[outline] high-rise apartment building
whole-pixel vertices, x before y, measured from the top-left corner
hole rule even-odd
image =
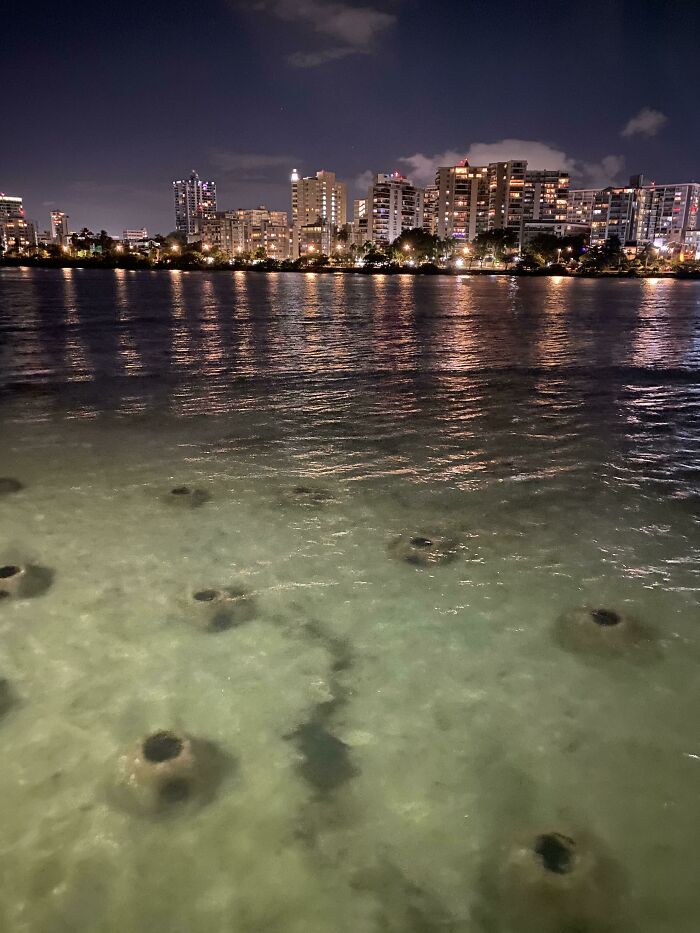
[[[488,182],[489,171],[487,166],[472,166],[465,160],[456,166],[437,168],[435,186],[437,190],[435,213],[435,231],[439,237],[469,241],[488,228],[489,189]]]
[[[252,255],[258,251],[264,252],[265,257],[280,260],[290,258],[290,232],[287,222],[287,213],[282,211],[272,211],[263,206],[255,209],[242,209],[234,211],[217,212],[204,218],[201,224],[201,235],[203,244],[211,248],[220,250],[233,259],[244,254]]]
[[[51,240],[59,245],[63,245],[69,236],[69,228],[68,226],[69,216],[64,212],[56,210],[50,212],[50,226]]]
[[[569,174],[558,170],[536,170],[526,169],[523,202],[524,222],[540,222],[563,223],[567,221],[567,202],[569,186]]]
[[[524,193],[527,162],[522,160],[512,160],[505,162],[489,163],[488,186],[489,190],[488,229],[508,229],[516,233],[519,238],[524,216]]]
[[[18,219],[24,217],[23,201],[22,197],[10,196],[0,192],[0,220]]]
[[[397,171],[391,174],[378,174],[368,192],[367,204],[368,226],[368,236],[371,241],[377,243],[393,243],[403,232],[423,226],[424,198],[424,190],[415,186]]]
[[[353,244],[360,246],[368,241],[368,206],[367,197],[353,200],[353,214],[351,235]]]
[[[641,243],[651,243],[658,246],[684,244],[688,239],[688,234],[700,229],[700,219],[698,215],[700,208],[700,183],[683,183],[670,185],[649,185],[641,189],[641,193],[636,234],[637,241]]]
[[[11,251],[22,254],[37,246],[37,238],[34,224],[25,219],[22,197],[6,195],[0,192],[0,253]]]
[[[528,169],[527,161],[519,160],[491,163],[487,166],[470,166],[466,160],[455,166],[439,167],[436,174],[437,201],[435,229],[439,237],[470,241],[483,232],[495,229],[512,229],[520,242],[524,225],[529,222],[548,223],[566,222],[569,178],[568,173],[546,169]]]
[[[593,209],[596,195],[599,189],[591,188],[586,189],[573,189],[569,190],[567,198],[567,223],[584,224],[590,227],[592,221]]]
[[[347,186],[342,182],[337,181],[335,173],[324,170],[317,172],[315,176],[300,177],[295,168],[291,177],[292,203],[292,226],[303,226],[320,222],[329,224],[332,228],[341,228],[347,221]]]
[[[640,203],[640,189],[629,187],[609,187],[596,192],[593,200],[590,241],[591,246],[599,246],[614,237],[618,239],[622,245],[636,241],[636,234]]]
[[[612,186],[602,189],[574,189],[568,193],[567,221],[575,223],[588,223],[591,229],[591,245],[599,246],[614,237],[618,238],[622,245],[639,245],[652,244],[658,247],[680,247],[690,239],[689,235],[700,228],[700,184],[694,182],[670,185],[645,184],[643,175],[631,176],[628,186],[618,187]]]
[[[428,234],[435,235],[437,231],[438,203],[439,193],[436,183],[425,186],[424,194],[423,230]]]
[[[216,212],[216,184],[212,181],[202,181],[194,169],[187,179],[172,182],[173,186],[176,230],[190,239],[199,233],[202,221]]]

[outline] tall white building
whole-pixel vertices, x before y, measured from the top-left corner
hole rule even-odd
[[[173,183],[176,230],[188,237],[193,237],[198,233],[203,219],[214,214],[216,210],[216,184],[212,181],[202,181],[194,169],[187,179],[175,181]]]
[[[25,253],[37,245],[36,231],[33,224],[25,219],[22,197],[6,195],[0,192],[0,254],[9,251],[15,251],[19,253]]]
[[[50,232],[52,241],[61,245],[67,240],[69,233],[68,223],[69,219],[68,215],[62,211],[55,210],[50,212]]]
[[[5,195],[4,193],[0,193],[0,220],[16,219],[24,217],[23,201],[22,197]]]
[[[292,226],[303,226],[320,222],[325,223],[334,228],[341,228],[347,221],[347,185],[337,180],[335,173],[324,170],[317,172],[315,176],[300,177],[296,168],[291,175],[292,213]]]
[[[424,189],[415,187],[406,177],[397,172],[389,174],[378,174],[368,192],[367,202],[368,236],[373,243],[393,243],[403,232],[423,226],[424,198]]]
[[[304,252],[303,245],[306,235],[302,232],[302,228],[320,228],[323,232],[320,251],[327,253],[331,251],[333,235],[347,223],[347,185],[338,181],[335,172],[321,170],[314,176],[303,177],[294,169],[291,176],[291,198],[293,241],[293,252],[295,259]]]
[[[650,244],[660,247],[679,247],[692,239],[692,234],[700,228],[700,184],[694,182],[668,185],[644,184],[643,176],[632,176],[627,186],[612,186],[602,189],[574,189],[568,193],[567,221],[571,223],[587,223],[591,229],[591,245],[598,246],[615,237],[624,245],[641,245]]]
[[[636,234],[637,241],[641,243],[650,243],[658,246],[683,244],[689,239],[688,235],[700,229],[700,183],[683,183],[668,185],[655,185],[645,186],[641,193]]]

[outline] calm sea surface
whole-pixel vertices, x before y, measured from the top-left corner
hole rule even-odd
[[[0,931],[8,933],[698,933],[700,915],[700,282],[642,281],[0,269],[0,566],[44,567],[42,593],[27,599],[13,590],[0,606]],[[185,748],[170,764],[134,763],[145,737],[161,729],[183,736]],[[234,598],[211,602],[205,591],[228,589]],[[542,847],[565,847],[565,865]]]

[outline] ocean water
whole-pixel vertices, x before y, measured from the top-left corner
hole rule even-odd
[[[21,490],[0,487],[0,565],[41,566],[54,574],[45,593],[0,599],[0,752],[0,931],[19,933],[697,933],[699,926],[700,731],[700,282],[629,281],[0,269],[0,477],[19,480]],[[209,766],[183,796],[163,801],[125,779],[135,747],[158,729],[192,737]],[[575,839],[578,871],[541,880],[535,858],[518,869],[518,847],[553,831]],[[231,602],[233,624],[206,631],[209,605],[192,594],[229,586],[246,598]],[[624,621],[617,627],[567,623],[578,608],[608,608]],[[172,496],[183,485],[196,495]]]

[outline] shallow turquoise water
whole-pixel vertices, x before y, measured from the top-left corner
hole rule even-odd
[[[694,282],[596,281],[5,270],[0,273],[0,476],[19,478],[25,489],[0,498],[0,563],[41,563],[56,573],[46,595],[0,603],[0,669],[16,700],[0,721],[0,819],[0,929],[9,933],[253,933],[548,932],[547,917],[517,914],[524,892],[503,873],[513,840],[555,830],[592,842],[594,853],[608,853],[622,880],[614,897],[602,882],[587,900],[602,904],[584,930],[695,933],[700,902],[695,879],[700,792],[700,747],[697,728],[700,645],[700,288]],[[175,729],[213,743],[227,763],[208,798],[146,816],[115,790],[120,760],[142,736],[157,729]],[[650,631],[654,655],[595,656],[565,649],[554,635],[561,614],[582,605],[609,607],[637,618]],[[255,619],[212,634],[195,627],[192,592],[218,586],[240,586],[255,603]],[[455,541],[456,560],[422,567],[397,559],[391,542],[405,532]],[[182,483],[209,495],[200,508],[178,508],[162,500]]]

